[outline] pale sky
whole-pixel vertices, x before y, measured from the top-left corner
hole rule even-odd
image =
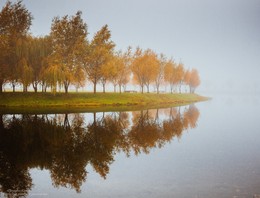
[[[231,88],[235,91],[239,90],[248,91],[260,91],[260,20],[260,0],[150,0],[54,0],[24,0],[23,2],[34,17],[31,33],[36,36],[49,34],[52,19],[56,16],[73,15],[80,9],[83,14],[83,19],[87,23],[89,32],[88,39],[91,39],[94,33],[100,29],[103,25],[108,24],[112,34],[112,39],[116,44],[118,49],[125,49],[130,45],[134,47],[139,46],[144,49],[149,48],[154,50],[158,53],[164,53],[168,58],[172,57],[177,61],[181,60],[184,64],[186,68],[197,68],[200,74],[202,83],[197,92],[210,93],[217,92]],[[0,0],[1,7],[5,4],[6,0]]]

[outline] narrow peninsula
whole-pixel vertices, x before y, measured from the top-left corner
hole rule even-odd
[[[95,93],[97,94],[89,93],[58,93],[54,95],[51,93],[11,93],[0,93],[0,109],[11,108],[70,108],[68,107],[74,108],[101,107],[103,108],[107,106],[113,107],[120,106],[127,106],[131,107],[136,106],[159,106],[182,105],[186,104],[200,101],[207,100],[207,98],[200,96],[196,94],[169,94],[143,93],[145,94],[137,93]]]

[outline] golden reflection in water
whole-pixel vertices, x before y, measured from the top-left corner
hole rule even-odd
[[[35,168],[46,169],[50,171],[52,182],[55,187],[63,186],[71,188],[79,192],[82,184],[86,181],[87,175],[86,167],[89,163],[104,179],[109,172],[110,165],[114,160],[114,156],[117,152],[122,151],[129,156],[132,150],[137,155],[141,153],[149,153],[152,148],[160,148],[168,142],[172,141],[174,137],[180,138],[184,130],[195,127],[199,116],[199,110],[193,105],[185,107],[182,111],[180,107],[165,109],[145,110],[137,112],[132,112],[104,113],[98,117],[96,113],[92,113],[93,119],[89,120],[83,114],[33,115],[0,115],[0,187],[1,192],[8,194],[8,192],[22,192],[26,195],[31,189],[33,185],[29,170]]]

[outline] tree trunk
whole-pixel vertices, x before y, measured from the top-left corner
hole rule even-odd
[[[170,110],[170,117],[172,121],[173,118],[173,107],[171,107]]]
[[[141,92],[143,95],[143,84],[141,87]]]
[[[147,85],[147,93],[149,93],[149,85]]]
[[[96,82],[94,82],[94,94],[96,94]]]
[[[23,85],[23,92],[27,92],[27,85]]]
[[[64,87],[66,95],[68,92],[69,83],[68,82],[64,82]]]
[[[96,125],[96,112],[94,112],[93,115],[93,123],[95,127]]]
[[[3,80],[0,80],[0,93],[4,92],[3,91]]]
[[[119,85],[119,91],[121,94],[121,89],[122,89],[121,85]]]
[[[156,88],[157,90],[157,94],[159,94],[159,85],[157,85]]]
[[[156,109],[156,113],[155,120],[157,123],[159,120],[159,109]]]
[[[12,84],[13,92],[15,92],[15,84]]]
[[[70,127],[68,116],[68,114],[65,114],[64,121],[64,127],[65,129],[69,129]]]
[[[116,92],[116,85],[114,85],[114,92]]]
[[[47,92],[45,90],[47,89],[47,85],[45,81],[42,81],[42,85],[41,83],[42,87],[42,92]]]
[[[105,93],[105,83],[103,83],[103,93]]]
[[[3,114],[0,114],[0,131],[4,131],[5,130],[1,130],[4,129],[3,116]]]
[[[37,87],[38,83],[34,82],[33,85],[34,92],[37,93]]]
[[[55,96],[57,92],[57,84],[53,84],[55,85],[51,85],[51,91],[54,95]]]

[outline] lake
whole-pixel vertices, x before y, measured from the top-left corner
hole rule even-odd
[[[48,197],[126,197],[131,198],[161,197],[206,198],[210,197],[255,198],[260,198],[260,122],[259,118],[260,106],[260,96],[220,95],[209,101],[178,107],[121,112],[103,112],[35,114],[0,114],[0,180],[1,192],[0,197],[9,196]]]

